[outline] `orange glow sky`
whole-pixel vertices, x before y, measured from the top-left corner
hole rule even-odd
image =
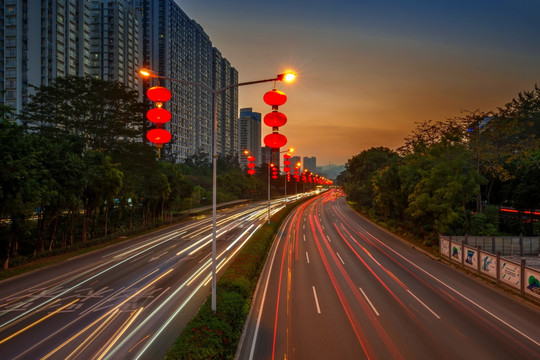
[[[288,68],[295,69],[299,76],[294,84],[278,83],[277,88],[286,93],[290,100],[279,109],[290,119],[280,130],[289,140],[287,145],[297,148],[296,156],[317,156],[317,165],[342,164],[355,155],[373,146],[399,147],[418,121],[442,120],[459,116],[466,110],[494,110],[508,102],[522,90],[533,90],[535,83],[540,83],[540,2],[536,0],[456,0],[443,5],[436,1],[369,1],[360,0],[308,1],[200,0],[177,1],[186,14],[201,25],[213,43],[238,71],[241,82],[272,77]],[[239,88],[239,107],[250,107],[264,115],[272,110],[262,100],[263,94],[272,88],[272,83]],[[263,123],[263,136],[271,131]]]

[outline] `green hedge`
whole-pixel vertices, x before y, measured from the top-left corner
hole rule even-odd
[[[240,251],[217,283],[216,300],[217,300],[216,313],[211,312],[211,297],[209,296],[197,314],[186,326],[175,343],[169,350],[165,358],[169,360],[176,359],[233,359],[251,304],[252,297],[266,258],[278,229],[286,215],[295,207],[296,203],[287,206],[286,210],[273,215],[271,224],[264,224]],[[299,201],[304,202],[307,198]]]

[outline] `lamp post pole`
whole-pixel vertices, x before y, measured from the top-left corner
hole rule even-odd
[[[217,281],[216,270],[217,236],[216,221],[217,213],[216,209],[217,195],[217,99],[219,95],[230,89],[237,87],[256,84],[260,83],[280,81],[292,81],[296,75],[291,72],[277,75],[275,78],[237,83],[229,85],[220,89],[214,89],[202,83],[167,77],[157,75],[150,71],[141,69],[139,72],[142,76],[168,80],[199,87],[204,89],[213,95],[213,149],[212,153],[213,171],[213,176],[212,215],[213,219],[212,223],[213,229],[212,234],[212,285],[211,294],[212,292],[211,307],[212,311],[216,312],[216,287]]]
[[[270,161],[268,164],[268,199],[267,203],[268,217],[268,224],[270,224],[270,218],[271,210],[270,212],[271,194],[271,189],[270,180],[271,182],[270,173],[271,169],[273,165]]]

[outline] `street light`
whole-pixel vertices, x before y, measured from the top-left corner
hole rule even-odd
[[[296,74],[291,71],[286,71],[285,73],[279,74],[274,78],[238,83],[232,84],[219,89],[214,89],[203,83],[161,76],[158,75],[154,72],[147,69],[140,69],[139,74],[144,77],[149,78],[155,78],[172,81],[199,87],[213,94],[213,182],[213,194],[212,198],[213,204],[213,224],[212,247],[212,291],[211,307],[212,311],[216,312],[216,286],[217,282],[216,269],[216,223],[217,213],[216,208],[217,180],[217,109],[217,96],[230,89],[242,86],[251,85],[260,83],[282,81],[291,82],[296,78]]]

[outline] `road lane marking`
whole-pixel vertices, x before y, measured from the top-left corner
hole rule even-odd
[[[329,242],[331,242],[331,240],[327,234],[326,236]]]
[[[408,289],[407,288],[407,292],[412,296],[421,304],[428,310],[438,319],[440,320],[441,319],[439,315],[438,315],[424,303]]]
[[[303,241],[306,241],[306,238],[304,233],[303,236]]]
[[[360,226],[356,225],[367,233],[372,239],[380,244],[408,263],[413,267],[417,269],[432,279],[458,295],[463,299],[467,301],[490,316],[522,336],[536,345],[540,347],[540,342],[525,333],[490,311],[451,286],[430,273],[401,254]],[[344,216],[348,219],[354,224],[354,220],[348,215],[344,214]],[[347,210],[350,208],[346,208]]]
[[[306,250],[306,256],[307,262],[309,265],[310,262],[308,253]]]
[[[0,344],[2,344],[31,328],[51,317],[56,314],[67,308],[78,301],[80,299],[76,299],[71,302],[65,305],[45,316],[36,321],[20,330],[1,340],[0,339]],[[48,305],[49,308],[51,306],[60,300],[58,298],[57,300]]]
[[[345,265],[345,264],[339,253],[336,252],[337,255],[342,264]]]
[[[359,287],[359,289],[362,293],[362,294],[368,303],[371,307],[374,312],[377,316],[380,316],[379,312],[376,309],[370,300],[365,293],[362,288]]]
[[[317,293],[315,287],[316,286],[312,286],[314,298],[318,314],[321,314],[321,312],[318,300]]]

